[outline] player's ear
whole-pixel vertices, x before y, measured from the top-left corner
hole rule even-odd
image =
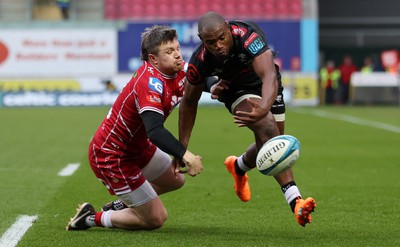
[[[157,56],[156,56],[153,54],[149,54],[148,56],[149,62],[151,62],[153,64],[158,64],[158,61]]]

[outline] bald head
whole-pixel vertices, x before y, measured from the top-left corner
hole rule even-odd
[[[201,36],[205,33],[212,31],[214,31],[222,26],[226,24],[225,20],[222,16],[215,12],[209,12],[205,14],[200,18],[198,26],[198,32],[200,36]]]
[[[233,38],[231,33],[229,24],[225,20],[222,16],[214,12],[208,12],[201,17],[199,21],[198,28],[198,34],[204,45],[207,50],[212,54],[221,60],[225,60],[229,56],[231,48],[233,47]]]

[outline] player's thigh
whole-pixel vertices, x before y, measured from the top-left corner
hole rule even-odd
[[[279,135],[279,130],[276,123],[274,116],[270,111],[268,115],[256,122],[247,126],[251,130],[253,131],[255,138],[258,149],[261,145],[271,138]],[[252,110],[252,106],[244,99],[250,98],[255,101],[261,104],[261,97],[254,96],[248,95],[248,97],[243,97],[240,102],[237,102],[234,106],[233,112],[240,111],[245,111],[249,112]]]
[[[146,204],[151,201],[155,198],[159,197],[158,196],[156,192],[149,182],[149,181],[145,180],[144,183],[137,188],[127,193],[122,194],[118,195],[118,198],[124,202],[128,207],[132,208],[136,208]]]
[[[183,174],[175,173],[175,170],[172,158],[167,154],[161,150],[157,148],[157,149],[153,157],[150,161],[142,170],[144,175],[148,181],[160,187],[164,187],[179,188],[184,184],[185,180]]]
[[[146,178],[148,181],[152,182],[158,178],[166,172],[170,167],[172,163],[172,160],[170,156],[158,148],[157,148],[155,152],[150,160],[142,169],[143,174]]]
[[[142,185],[133,191],[122,195],[118,196],[120,200],[124,202],[129,208],[127,211],[132,213],[138,217],[143,222],[151,228],[157,228],[161,226],[165,221],[167,217],[167,212],[162,202],[153,188],[150,183],[146,180]]]
[[[232,106],[234,114],[238,111],[251,112],[253,107],[250,103],[248,103],[246,99],[251,99],[261,105],[262,101],[262,98],[256,95],[252,95],[248,94],[250,95],[245,95],[240,98],[234,102]],[[270,126],[276,126],[276,123],[273,114],[269,111],[268,115],[256,122],[247,126],[254,131],[262,131],[269,130]]]
[[[250,105],[247,101],[247,99],[251,99],[256,101],[260,101],[261,99],[261,97],[260,96],[255,94],[249,93],[250,94],[245,94],[241,96],[234,101],[231,106],[231,111],[234,115],[237,111],[241,111],[250,112],[252,111],[252,105]]]

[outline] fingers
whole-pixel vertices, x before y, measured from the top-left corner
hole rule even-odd
[[[179,169],[174,171],[177,173],[184,174],[188,173],[187,172],[187,170]]]
[[[219,96],[217,95],[212,94],[211,96],[212,97],[210,98],[215,100],[219,98]]]
[[[259,115],[253,112],[249,112],[237,111],[234,116],[233,114],[234,122],[234,123],[238,125],[238,127],[243,127],[247,126],[256,122],[260,119]]]
[[[184,164],[185,163],[179,160],[175,159],[173,160],[174,164],[174,169],[175,173],[187,173],[187,171],[183,169],[181,169],[186,167],[186,165]]]
[[[224,90],[228,90],[229,89],[229,85],[225,83],[223,83],[219,85],[220,88]]]
[[[238,125],[238,127],[245,127],[255,122],[254,120],[247,118],[246,119],[242,118],[238,119],[240,118],[235,118],[234,121],[234,123]]]
[[[193,155],[191,152],[187,151],[184,156],[184,158],[186,154],[186,158],[184,162],[186,163],[184,166],[185,169],[181,169],[184,168],[182,166],[174,170],[178,173],[187,174],[193,177],[201,173],[203,169],[202,162],[202,157],[197,155]]]

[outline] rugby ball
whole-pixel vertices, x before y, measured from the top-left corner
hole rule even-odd
[[[287,169],[293,166],[298,159],[300,154],[300,149],[301,149],[299,141],[294,137],[290,135],[279,135],[267,141],[260,149],[257,155],[256,165],[258,170],[265,175],[274,176]]]

